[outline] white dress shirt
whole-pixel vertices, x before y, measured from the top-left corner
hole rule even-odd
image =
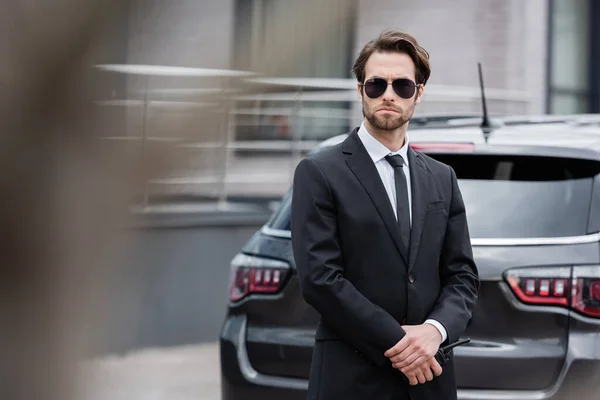
[[[385,156],[398,154],[402,156],[404,163],[402,170],[406,177],[407,184],[410,221],[412,228],[412,199],[410,169],[408,157],[408,148],[409,138],[407,132],[404,146],[396,152],[392,152],[368,132],[363,121],[358,131],[358,136],[374,163],[387,193],[396,218],[397,218],[396,192],[395,185],[394,169],[385,158]],[[441,322],[431,319],[424,321],[434,326],[440,331],[442,338],[442,343],[447,339],[447,333]]]

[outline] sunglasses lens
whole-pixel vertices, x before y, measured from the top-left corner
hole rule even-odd
[[[366,95],[371,98],[377,98],[381,96],[385,92],[387,88],[387,83],[384,79],[378,78],[367,80],[364,86]]]
[[[408,79],[396,79],[392,84],[394,90],[397,95],[402,98],[407,99],[411,98],[414,95],[416,86],[415,86],[414,82]]]

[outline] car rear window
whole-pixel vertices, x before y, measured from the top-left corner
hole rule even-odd
[[[431,156],[453,167],[459,180],[459,185],[466,206],[470,232],[472,238],[512,238],[557,237],[583,235],[587,232],[594,176],[600,172],[600,167],[597,162],[579,159],[535,156],[440,154],[431,154]]]
[[[587,234],[589,216],[594,176],[600,173],[600,163],[590,160],[537,156],[467,154],[448,154],[436,153],[429,156],[453,167],[457,175],[462,195],[466,206],[471,238],[518,238],[574,236]],[[283,198],[281,205],[268,224],[273,229],[290,230],[291,189]]]

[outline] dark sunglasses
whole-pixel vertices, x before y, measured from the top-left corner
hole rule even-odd
[[[400,78],[393,81],[391,84],[394,91],[398,96],[404,99],[412,98],[415,94],[416,88],[420,86],[416,84],[412,80],[404,78]],[[364,87],[365,94],[370,98],[377,98],[383,95],[387,89],[388,81],[382,78],[373,78],[368,80],[363,84],[360,85]]]

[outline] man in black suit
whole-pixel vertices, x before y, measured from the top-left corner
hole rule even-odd
[[[462,335],[475,307],[479,285],[478,273],[473,258],[463,200],[452,168],[408,147],[407,126],[416,106],[420,101],[430,73],[428,55],[412,36],[396,31],[386,31],[363,48],[354,65],[365,120],[359,128],[354,129],[343,143],[321,151],[302,160],[295,171],[291,223],[293,250],[304,299],[317,310],[321,318],[316,334],[308,393],[308,398],[321,400],[386,399],[438,400],[453,399],[457,397],[452,354],[443,370],[434,357],[440,345],[454,342]]]

